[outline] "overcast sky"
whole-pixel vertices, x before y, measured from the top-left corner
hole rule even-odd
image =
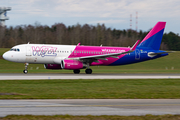
[[[12,26],[33,24],[34,25],[36,21],[42,25],[48,25],[50,26],[56,23],[63,23],[67,26],[75,25],[78,23],[82,25],[85,24],[95,25],[104,23],[106,27],[114,28],[122,30],[130,28],[130,14],[132,14],[132,29],[136,29],[136,10],[138,13],[138,30],[148,31],[151,28],[159,21],[167,21],[165,32],[168,33],[171,31],[175,33],[180,33],[180,0],[0,0],[0,7],[10,7],[13,9],[6,14],[10,19],[6,21],[6,26]]]

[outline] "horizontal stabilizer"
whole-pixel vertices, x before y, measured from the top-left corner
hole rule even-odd
[[[153,52],[149,52],[148,55],[149,57],[153,57],[159,55],[169,53],[173,53],[175,51],[167,51],[169,52],[165,51],[163,52],[159,52],[157,53]]]

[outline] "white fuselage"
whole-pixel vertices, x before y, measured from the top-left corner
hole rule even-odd
[[[25,63],[29,63],[46,64],[46,63],[51,64],[58,63],[59,60],[59,64],[62,59],[63,59],[67,58],[74,50],[76,46],[74,45],[52,45],[34,44],[21,44],[23,45],[18,45],[13,47],[10,51],[7,51],[4,55],[3,53],[3,58],[6,58],[4,59],[14,62]]]

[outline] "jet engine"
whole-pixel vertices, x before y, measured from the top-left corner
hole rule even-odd
[[[79,69],[86,68],[86,65],[79,61],[75,60],[62,60],[61,63],[61,68],[64,69],[74,70]]]
[[[47,69],[62,69],[60,64],[44,64],[44,67]]]

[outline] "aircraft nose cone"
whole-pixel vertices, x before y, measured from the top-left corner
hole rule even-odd
[[[9,60],[9,56],[7,52],[5,53],[4,53],[2,57],[6,60]]]
[[[6,60],[7,56],[7,54],[5,52],[2,57]]]

